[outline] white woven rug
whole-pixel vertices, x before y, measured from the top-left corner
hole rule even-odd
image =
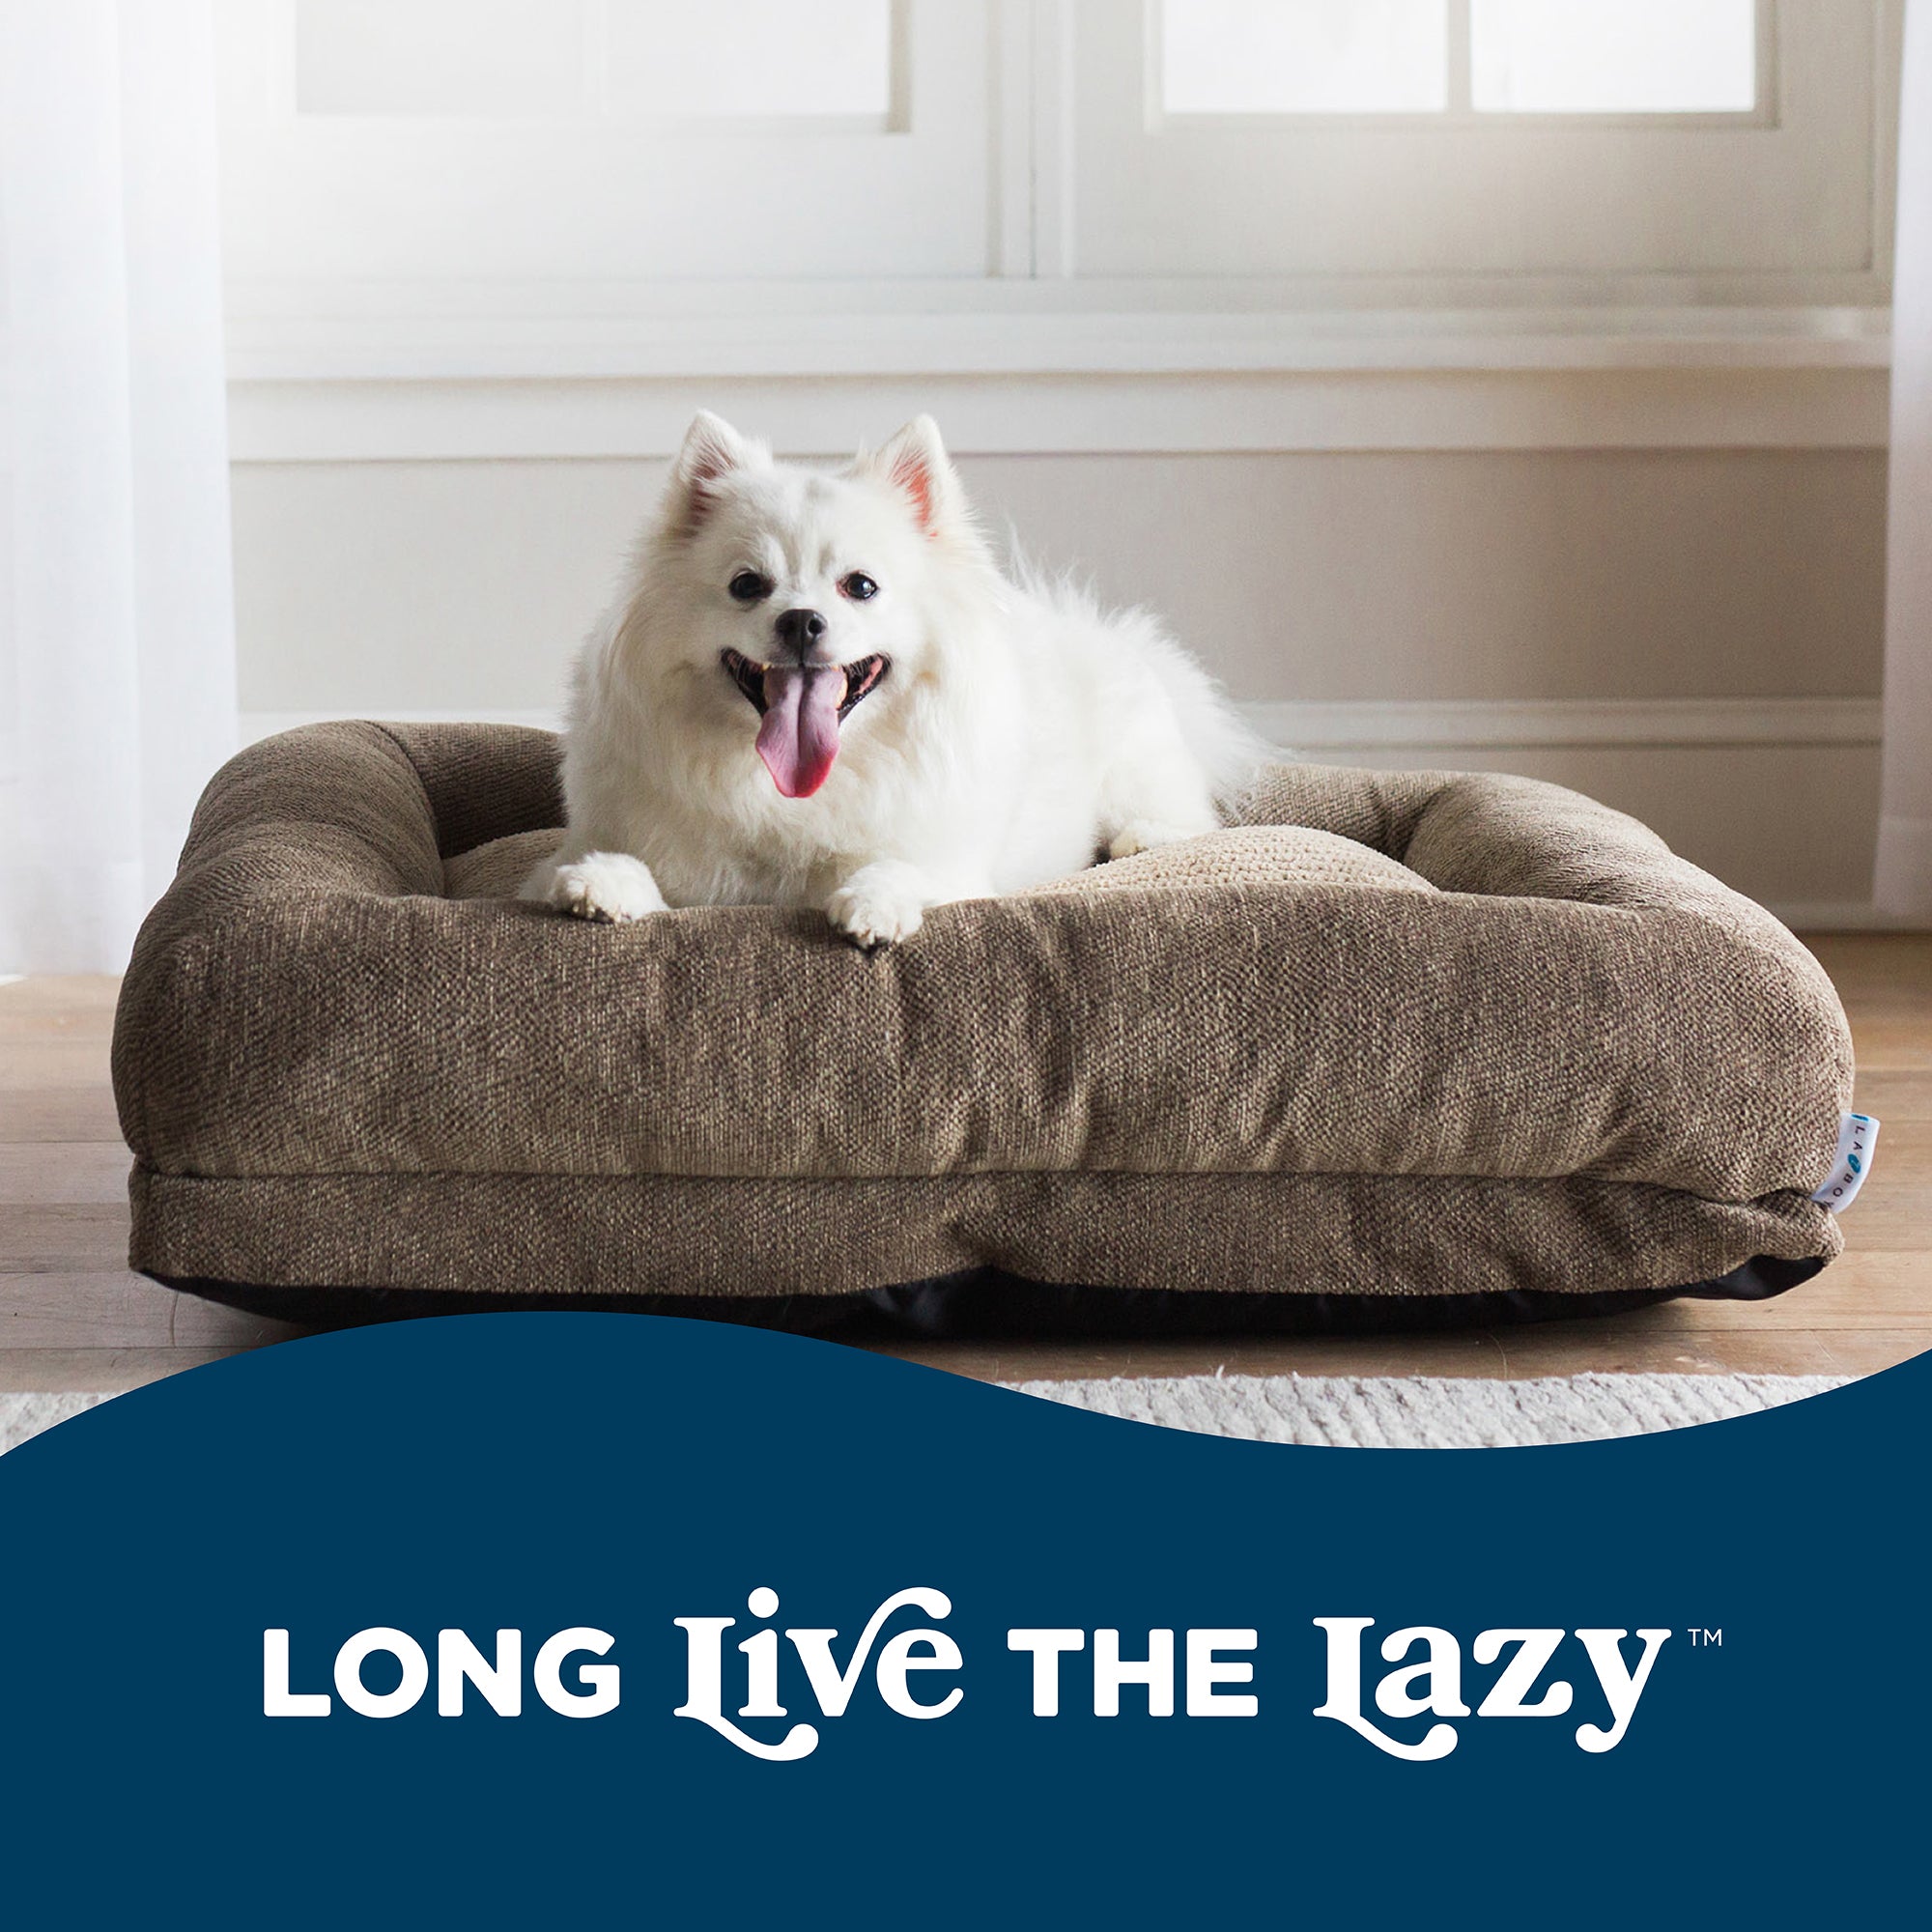
[[[1571,1442],[1681,1428],[1771,1407],[1843,1385],[1845,1378],[1724,1375],[1585,1374],[1574,1378],[1510,1381],[1474,1378],[1323,1378],[1230,1376],[1018,1383],[1006,1386],[1099,1413],[1206,1434],[1308,1445],[1398,1448],[1476,1448]]]
[[[1510,1381],[1478,1378],[1386,1378],[1214,1377],[1030,1382],[1004,1386],[1104,1414],[1205,1434],[1322,1446],[1434,1448],[1521,1446],[1626,1435],[1678,1428],[1766,1408],[1842,1385],[1846,1378],[1594,1374],[1566,1378]],[[0,1453],[107,1398],[93,1393],[0,1393]]]
[[[4,1453],[44,1430],[107,1399],[100,1394],[87,1393],[0,1392],[0,1453]]]

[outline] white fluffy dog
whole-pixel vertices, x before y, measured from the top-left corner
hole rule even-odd
[[[639,544],[618,600],[588,639],[576,666],[563,767],[569,831],[561,849],[529,878],[523,895],[582,918],[631,922],[673,906],[748,903],[823,908],[836,931],[866,950],[910,938],[933,904],[1009,892],[1217,826],[1216,802],[1253,764],[1253,744],[1206,674],[1144,613],[1107,616],[1070,590],[1011,582],[995,567],[931,419],[920,416],[884,446],[831,473],[781,464],[712,414],[700,413],[676,459],[660,514]]]

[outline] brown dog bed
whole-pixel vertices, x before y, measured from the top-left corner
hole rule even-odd
[[[937,907],[915,941],[868,958],[835,939],[819,916],[745,907],[680,910],[624,927],[579,923],[508,897],[559,821],[556,739],[535,730],[362,724],[316,725],[251,747],[210,783],[174,883],[141,932],[116,1016],[114,1083],[134,1163],[131,1265],[162,1280],[297,1316],[388,1296],[398,1307],[699,1297],[702,1307],[862,1296],[930,1315],[909,1284],[1045,1283],[1078,1318],[1122,1290],[1175,1307],[1578,1308],[1678,1292],[1763,1295],[1809,1276],[1841,1247],[1833,1217],[1808,1198],[1830,1171],[1853,1073],[1849,1033],[1830,980],[1793,935],[1629,818],[1565,790],[1511,777],[1271,767],[1230,830],[1009,898]]]

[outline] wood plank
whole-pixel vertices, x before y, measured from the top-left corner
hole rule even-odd
[[[1823,1372],[1858,1377],[1878,1373],[1927,1352],[1923,1333],[1911,1331],[1828,1331],[1816,1337],[1831,1357],[1833,1367]]]
[[[4,1084],[4,1068],[0,1068],[0,1146],[46,1141],[112,1143],[121,1139],[118,1116],[112,1094],[105,1083],[90,1086],[8,1092]]]
[[[256,1347],[293,1339],[313,1332],[305,1327],[263,1317],[187,1293],[181,1293],[148,1283],[150,1290],[172,1296],[175,1305],[173,1338],[176,1347],[208,1347],[234,1348]]]
[[[1855,1058],[1861,1078],[1867,1071],[1932,1071],[1932,1029],[1919,1013],[1875,1013],[1861,1008],[1851,1017]]]
[[[1889,1119],[1880,1114],[1880,1137],[1871,1171],[1870,1187],[1879,1187],[1881,1176],[1912,1184],[1932,1179],[1932,1119],[1920,1119],[1908,1115]],[[1856,1213],[1859,1203],[1847,1214]]]
[[[125,1202],[131,1158],[126,1147],[115,1142],[44,1142],[0,1145],[0,1208],[20,1205],[99,1205]]]
[[[0,1020],[30,1013],[48,1013],[71,1017],[102,1013],[111,1014],[118,999],[121,977],[105,975],[78,975],[71,976],[35,976],[0,985]]]
[[[0,1347],[0,1391],[120,1393],[245,1350],[232,1348],[17,1348]]]
[[[81,1037],[37,1037],[0,1042],[0,1111],[9,1107],[11,1094],[40,1090],[106,1089],[111,1086],[107,1041]]]
[[[1831,977],[1846,1007],[1915,1003],[1922,1009],[1932,1001],[1932,934],[1864,934],[1861,935],[1807,935],[1804,941]]]
[[[0,1273],[0,1349],[99,1349],[195,1347],[247,1348],[286,1339],[306,1331],[167,1289],[125,1268]]]
[[[1924,1329],[1932,1339],[1932,1251],[1859,1251],[1847,1253],[1812,1280],[1765,1301],[1685,1299],[1611,1321],[1637,1321],[1689,1334],[1787,1329]]]
[[[166,1348],[175,1345],[174,1319],[177,1294],[122,1267],[0,1273],[0,1348]]]
[[[112,1040],[113,1009],[106,1010],[25,1008],[14,1009],[0,1002],[0,1048],[15,1042],[38,1040],[85,1040],[104,1047]]]
[[[1844,1220],[1848,1246],[1861,1253],[1918,1251],[1932,1245],[1932,1180],[1888,1179],[1875,1159],[1871,1178]],[[1879,1160],[1884,1158],[1884,1141],[1881,1135]]]
[[[1861,1110],[1877,1116],[1888,1138],[1893,1126],[1907,1120],[1918,1122],[1932,1121],[1932,1072],[1867,1068],[1861,1065],[1857,1072],[1855,1104]]]
[[[120,1205],[18,1205],[0,1208],[0,1268],[8,1272],[42,1273],[126,1271],[131,1217],[125,1200]]]

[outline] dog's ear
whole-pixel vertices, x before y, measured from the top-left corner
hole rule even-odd
[[[861,463],[907,497],[922,526],[930,535],[936,536],[966,520],[965,492],[945,449],[936,424],[930,415],[921,413],[879,449],[861,458]]]
[[[766,457],[763,448],[742,437],[730,424],[709,411],[700,411],[691,424],[670,470],[665,507],[667,524],[677,533],[688,535],[696,529],[710,510],[718,481],[734,470],[753,467]]]

